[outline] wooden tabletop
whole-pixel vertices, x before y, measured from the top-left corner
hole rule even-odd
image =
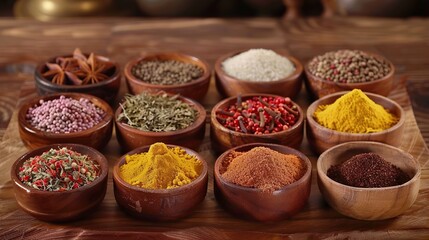
[[[275,19],[184,19],[162,20],[130,19],[86,19],[68,20],[45,23],[23,20],[0,19],[0,235],[0,239],[29,238],[71,238],[92,239],[96,237],[121,238],[192,239],[255,239],[281,237],[287,239],[343,239],[348,237],[357,238],[429,239],[429,154],[425,140],[429,143],[429,19],[333,18],[329,19],[311,18],[285,22]],[[216,57],[231,51],[252,48],[266,48],[284,50],[304,63],[314,56],[328,51],[346,48],[366,50],[385,56],[393,62],[397,70],[394,91],[388,96],[403,107],[407,115],[405,135],[401,148],[413,155],[421,163],[422,171],[420,191],[417,201],[407,212],[396,218],[383,221],[359,221],[341,215],[330,208],[324,201],[317,187],[315,165],[318,156],[310,151],[306,139],[299,149],[311,159],[313,166],[313,177],[311,193],[308,203],[302,211],[290,219],[275,223],[261,223],[244,220],[231,215],[219,206],[214,198],[212,171],[216,157],[212,151],[207,131],[205,140],[198,151],[207,159],[210,167],[209,188],[205,200],[191,216],[176,222],[158,223],[134,219],[121,211],[114,200],[111,173],[105,199],[99,209],[82,220],[68,223],[52,224],[39,221],[20,210],[14,198],[9,172],[12,164],[18,157],[27,151],[19,137],[16,117],[17,109],[21,103],[36,96],[33,76],[34,66],[50,57],[70,53],[76,47],[115,59],[123,66],[130,59],[144,52],[159,51],[180,51],[206,59],[213,66]],[[112,167],[121,154],[115,135],[103,151]],[[204,105],[208,111],[220,98],[212,82],[208,95],[204,100]],[[296,100],[305,110],[311,102],[303,86]],[[126,85],[122,84],[121,93],[127,92]]]

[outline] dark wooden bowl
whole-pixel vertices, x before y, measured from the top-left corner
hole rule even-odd
[[[23,142],[28,148],[32,149],[56,143],[74,143],[86,145],[98,149],[102,149],[107,144],[111,137],[113,126],[113,112],[108,103],[94,96],[80,93],[59,93],[55,94],[49,95],[33,99],[23,104],[18,113],[18,120],[20,136]],[[39,130],[31,126],[25,118],[29,108],[37,104],[38,105],[40,100],[52,100],[63,96],[79,100],[78,99],[83,98],[88,99],[95,105],[105,111],[105,116],[100,123],[89,129],[82,131],[71,133],[51,133]]]
[[[278,221],[292,216],[305,206],[309,196],[311,188],[311,178],[312,168],[310,160],[302,153],[294,149],[285,146],[274,144],[255,143],[241,146],[231,149],[222,154],[215,162],[214,171],[214,191],[216,198],[221,205],[229,211],[240,217],[262,221]],[[257,189],[244,187],[225,181],[221,175],[219,169],[224,158],[233,150],[242,152],[251,150],[252,148],[261,146],[266,147],[284,154],[293,154],[299,157],[305,162],[307,169],[302,178],[295,182],[271,193]]]
[[[206,111],[202,105],[191,99],[180,96],[179,99],[196,109],[198,113],[198,117],[195,122],[186,128],[175,131],[165,132],[158,132],[144,131],[130,126],[117,120],[119,115],[122,111],[122,107],[118,107],[115,113],[115,128],[118,141],[122,148],[125,152],[130,151],[139,147],[150,145],[157,142],[161,142],[171,144],[184,146],[192,149],[197,150],[203,139],[205,134],[205,129]]]
[[[236,96],[240,94],[259,93],[278,95],[293,98],[300,92],[302,85],[303,67],[300,61],[291,56],[276,51],[276,53],[290,60],[295,67],[295,71],[290,75],[285,78],[279,80],[266,82],[260,82],[238,79],[227,74],[223,69],[222,64],[225,60],[246,51],[235,51],[222,56],[217,59],[215,65],[215,72],[216,86],[218,90],[222,95],[227,97]]]
[[[290,129],[274,133],[258,135],[234,131],[223,126],[216,118],[216,112],[236,102],[237,98],[235,97],[231,97],[226,99],[225,99],[218,103],[212,108],[211,115],[210,135],[213,147],[218,152],[223,152],[231,148],[250,143],[271,143],[289,146],[295,148],[299,147],[302,142],[304,133],[304,113],[300,107],[294,102],[292,103],[298,107],[299,117],[296,123]],[[242,96],[242,100],[244,101],[255,96],[270,97],[278,97],[278,96],[267,94],[246,94]]]
[[[176,94],[180,94],[183,96],[194,99],[198,101],[202,100],[207,93],[211,77],[211,69],[207,62],[199,58],[185,54],[170,52],[161,52],[159,53],[147,53],[135,59],[129,61],[124,68],[124,74],[126,78],[129,89],[132,94],[139,94],[144,91],[150,91],[157,92],[162,91]],[[173,60],[196,65],[203,69],[203,75],[199,78],[187,83],[183,84],[163,85],[147,83],[135,77],[131,72],[132,68],[141,61],[150,61],[153,60]]]
[[[37,91],[39,95],[47,95],[57,93],[61,93],[72,92],[88,94],[93,95],[102,99],[112,105],[116,98],[119,91],[121,80],[121,70],[119,64],[107,58],[110,61],[114,64],[114,72],[110,78],[95,84],[83,85],[60,85],[53,83],[42,76],[42,72],[43,72],[47,69],[46,62],[39,64],[36,68],[34,75],[36,86]],[[48,60],[47,62],[54,62],[55,57]],[[71,57],[69,55],[63,57]]]
[[[113,168],[113,174],[114,192],[115,198],[119,206],[125,211],[135,217],[160,221],[167,221],[176,220],[184,217],[190,214],[197,205],[204,200],[207,191],[208,179],[208,167],[206,161],[197,153],[190,149],[182,147],[188,154],[196,156],[203,164],[203,168],[201,174],[192,182],[183,186],[171,189],[146,189],[132,185],[124,181],[120,176],[120,167],[125,163],[125,156],[138,153],[147,152],[151,146],[143,146],[132,151],[121,157],[115,164]],[[176,147],[176,145],[166,145],[170,147]]]
[[[383,60],[387,62],[390,66],[391,71],[386,75],[379,79],[372,81],[360,83],[339,83],[325,80],[312,74],[309,70],[309,62],[305,66],[305,83],[307,91],[314,97],[319,98],[336,92],[353,90],[354,89],[360,89],[365,92],[369,92],[385,96],[389,95],[393,87],[393,84],[395,69],[394,65],[390,61],[383,57],[375,54],[366,52],[369,55],[373,56],[377,59]]]
[[[400,147],[405,126],[405,114],[401,106],[394,101],[380,95],[369,93],[365,93],[368,97],[376,103],[382,106],[399,119],[397,123],[390,128],[383,131],[372,133],[351,133],[341,132],[326,128],[317,123],[313,116],[314,113],[319,105],[333,104],[332,103],[347,92],[339,92],[324,97],[312,103],[307,109],[306,128],[307,138],[312,148],[319,154],[328,149],[338,144],[351,141],[373,141],[385,143],[393,146]]]
[[[109,167],[105,156],[93,148],[77,144],[53,144],[36,149],[28,152],[16,160],[11,169],[11,177],[16,200],[19,206],[26,212],[36,218],[45,221],[50,221],[54,222],[74,220],[82,217],[96,208],[103,200],[106,192]],[[93,160],[99,163],[101,170],[100,176],[93,182],[79,188],[67,191],[61,192],[44,191],[31,188],[21,182],[18,177],[19,167],[21,167],[24,161],[32,157],[39,155],[52,148],[56,148],[63,147],[71,148],[79,153],[87,155]]]
[[[419,190],[420,179],[421,171],[419,163],[409,154],[400,149],[381,143],[366,141],[344,143],[331,148],[321,154],[317,162],[318,182],[319,188],[322,194],[329,205],[341,214],[354,218],[364,220],[381,220],[395,217],[406,211],[416,200]],[[349,159],[356,154],[371,152],[379,155],[389,162],[397,166],[411,177],[411,180],[401,185],[379,188],[362,188],[349,186],[336,182],[327,176],[327,172],[330,167],[341,163]]]

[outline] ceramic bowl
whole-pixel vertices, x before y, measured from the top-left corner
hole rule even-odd
[[[298,60],[291,56],[276,51],[276,53],[290,60],[295,67],[295,71],[291,75],[279,80],[267,82],[260,82],[238,79],[227,74],[223,69],[222,64],[224,61],[245,51],[236,51],[224,55],[218,58],[215,63],[215,73],[216,85],[218,92],[227,97],[236,96],[240,94],[260,93],[278,95],[293,98],[300,92],[302,86],[303,66]]]
[[[19,206],[28,214],[40,220],[56,222],[73,220],[82,217],[96,208],[103,200],[106,192],[109,167],[106,158],[99,152],[93,148],[78,144],[54,144],[33,150],[23,155],[15,161],[11,169],[11,177],[16,200]],[[88,155],[91,159],[99,163],[101,170],[100,176],[91,183],[76,189],[60,192],[45,191],[32,188],[22,183],[18,177],[19,168],[22,166],[23,162],[32,157],[38,156],[52,148],[57,149],[61,147],[66,147],[82,154]]]
[[[28,148],[32,149],[56,143],[74,143],[86,145],[98,149],[102,149],[107,144],[111,137],[113,126],[113,112],[109,105],[104,101],[91,95],[76,93],[59,93],[40,97],[30,100],[22,105],[18,113],[18,123],[20,136],[23,142]],[[79,100],[81,98],[89,99],[93,104],[105,111],[105,115],[101,122],[89,129],[82,131],[71,133],[51,133],[39,130],[30,125],[26,118],[27,113],[29,108],[35,105],[39,105],[39,101],[42,100],[46,101],[49,100],[57,99],[62,96]]]
[[[229,211],[238,216],[259,221],[278,221],[292,216],[305,206],[309,196],[311,188],[311,176],[312,168],[310,160],[302,153],[294,149],[281,145],[273,144],[255,143],[240,146],[229,150],[224,153],[216,160],[214,168],[214,193],[219,203]],[[220,173],[220,168],[224,159],[228,156],[231,151],[235,151],[244,152],[260,146],[269,148],[278,152],[285,154],[294,154],[304,161],[307,169],[304,175],[297,181],[271,193],[263,191],[259,189],[244,187],[225,181]]]
[[[158,53],[146,53],[137,58],[130,61],[126,64],[124,71],[128,86],[132,94],[139,94],[144,91],[148,91],[157,92],[162,91],[177,94],[181,94],[182,96],[194,99],[198,101],[203,99],[208,90],[211,76],[211,69],[207,62],[196,57],[184,54],[171,52],[162,52]],[[173,60],[196,65],[203,69],[203,75],[199,78],[187,83],[183,84],[163,85],[147,83],[139,79],[132,74],[132,68],[141,61],[152,61],[154,60],[159,60],[164,61],[169,60]]]
[[[120,67],[118,63],[114,62],[111,59],[105,58],[115,64],[110,78],[95,84],[83,85],[60,85],[53,83],[49,80],[42,76],[42,72],[46,71],[47,67],[45,62],[37,66],[35,72],[34,77],[36,84],[36,88],[39,95],[45,95],[57,93],[73,92],[93,95],[100,98],[104,100],[110,104],[113,104],[116,98],[119,91],[121,79],[121,71]],[[56,56],[46,61],[51,63],[55,62]],[[62,57],[70,57],[70,55]]]
[[[393,87],[395,68],[393,64],[387,59],[381,56],[372,53],[364,52],[367,54],[373,56],[377,59],[386,61],[389,65],[391,70],[388,74],[381,78],[372,81],[359,83],[339,83],[325,80],[312,74],[309,70],[309,63],[306,64],[305,69],[305,73],[306,77],[305,82],[306,87],[311,96],[318,98],[334,93],[342,91],[347,91],[355,89],[360,89],[365,92],[369,92],[385,96],[389,95]]]
[[[344,215],[354,218],[364,220],[381,220],[395,217],[405,212],[416,200],[419,190],[420,178],[421,172],[419,162],[410,155],[402,150],[392,146],[376,142],[364,141],[362,142],[350,142],[341,144],[333,147],[321,154],[317,162],[318,183],[320,191],[325,199],[333,209]],[[330,167],[341,163],[349,159],[354,155],[368,152],[372,152],[379,155],[389,162],[398,167],[410,176],[411,180],[401,185],[389,187],[375,188],[362,188],[349,186],[336,182],[327,176],[327,172]]]
[[[260,134],[260,135],[245,133],[234,131],[223,126],[216,118],[216,112],[227,107],[237,102],[237,97],[231,97],[221,101],[214,106],[211,112],[211,118],[210,135],[213,147],[217,152],[223,152],[231,148],[245,144],[252,143],[271,143],[289,146],[295,148],[299,147],[303,139],[304,131],[304,113],[300,107],[296,103],[292,101],[294,105],[296,105],[299,113],[299,117],[296,123],[289,129],[275,133],[265,134]],[[268,96],[275,97],[275,95],[265,94],[246,94],[242,96],[242,102],[255,96],[270,97]]]
[[[382,106],[399,119],[397,123],[388,129],[379,132],[371,133],[351,133],[341,132],[326,128],[317,123],[313,116],[319,105],[323,105],[332,104],[336,100],[347,92],[339,92],[321,98],[311,104],[307,109],[306,128],[307,138],[312,148],[319,154],[328,149],[338,144],[351,141],[373,141],[385,143],[396,147],[400,146],[405,126],[405,113],[401,106],[394,101],[386,97],[371,93],[365,93],[368,97],[376,103]]]
[[[204,138],[205,132],[206,111],[202,105],[191,99],[179,96],[179,99],[193,107],[198,112],[198,116],[194,123],[186,128],[175,131],[163,132],[157,132],[145,131],[137,129],[117,120],[119,115],[123,110],[119,106],[115,113],[115,128],[118,141],[124,151],[127,152],[142,146],[150,145],[157,142],[162,142],[170,144],[180,145],[186,147],[196,150]]]
[[[147,152],[151,146],[143,146],[132,151],[121,157],[115,164],[113,168],[113,174],[114,192],[115,198],[119,206],[126,212],[136,217],[160,221],[167,221],[176,220],[184,217],[190,214],[197,205],[204,200],[207,191],[208,179],[208,167],[206,161],[196,152],[187,148],[182,147],[188,154],[196,156],[203,164],[203,167],[200,176],[190,183],[173,189],[146,189],[136,186],[131,185],[123,180],[120,175],[120,168],[125,162],[125,156],[128,155]],[[166,145],[169,147],[176,147],[176,145]]]

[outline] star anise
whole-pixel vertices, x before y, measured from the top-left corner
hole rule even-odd
[[[51,82],[61,85],[64,84],[65,74],[65,72],[61,66],[57,64],[53,63],[46,63],[46,65],[48,69],[46,72],[42,73],[42,76],[46,78],[51,79]]]
[[[80,70],[76,72],[74,72],[75,75],[79,77],[79,79],[82,79],[82,84],[93,84],[107,79],[110,77],[105,73],[108,72],[112,67],[113,69],[113,64],[109,62],[104,62],[97,59],[93,53],[91,53],[88,59],[85,61],[81,59],[77,59],[78,65],[79,63]]]

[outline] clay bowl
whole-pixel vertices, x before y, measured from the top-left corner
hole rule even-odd
[[[94,96],[80,93],[59,93],[40,97],[31,100],[23,104],[20,109],[18,115],[18,123],[20,136],[23,142],[28,148],[32,149],[56,143],[74,143],[86,145],[98,149],[102,149],[107,144],[111,137],[113,126],[113,112],[108,103]],[[93,127],[83,131],[72,133],[51,133],[39,130],[31,126],[26,119],[26,114],[29,108],[37,104],[38,106],[41,99],[45,101],[59,98],[61,95],[75,99],[85,98],[90,100],[93,104],[102,109],[106,112],[106,114],[102,121]]]
[[[393,146],[400,147],[405,126],[405,114],[401,106],[394,101],[380,95],[369,93],[365,93],[368,97],[376,103],[382,106],[399,119],[397,123],[390,128],[376,133],[349,133],[341,132],[326,128],[317,123],[313,117],[315,110],[321,105],[331,104],[340,97],[347,92],[339,92],[321,98],[311,104],[307,109],[306,128],[307,138],[312,148],[319,154],[328,149],[338,144],[353,141],[373,141],[385,143]]]
[[[132,60],[127,63],[124,69],[124,74],[126,78],[129,89],[132,94],[139,94],[144,91],[148,91],[157,92],[162,91],[180,95],[197,100],[198,101],[202,100],[208,91],[211,75],[211,69],[207,62],[199,58],[185,54],[170,52],[162,52],[158,53],[146,53],[137,58]],[[134,66],[141,61],[152,61],[154,60],[159,60],[164,61],[169,60],[173,60],[196,65],[203,69],[203,75],[199,78],[187,83],[183,84],[163,85],[146,83],[134,76],[131,71]]]
[[[381,220],[395,217],[405,212],[416,200],[419,190],[421,172],[419,162],[409,154],[398,148],[378,142],[363,141],[344,143],[333,147],[321,154],[317,162],[318,184],[320,190],[325,199],[333,209],[344,215],[354,218],[364,220]],[[367,152],[372,152],[379,155],[389,162],[398,167],[410,176],[411,180],[401,185],[379,188],[362,188],[349,186],[336,182],[327,176],[327,172],[330,167],[341,163],[349,159],[354,155]]]
[[[259,93],[278,95],[293,98],[298,94],[302,86],[303,66],[297,59],[293,57],[277,51],[276,53],[290,60],[296,68],[292,74],[282,79],[268,82],[258,82],[238,79],[229,75],[223,70],[222,63],[226,60],[245,51],[236,51],[224,55],[218,58],[215,63],[215,71],[216,87],[221,94],[227,97],[236,96],[240,94]]]
[[[105,58],[113,63],[115,67],[112,71],[110,78],[95,84],[83,85],[60,85],[53,83],[44,77],[42,76],[42,72],[46,71],[47,68],[45,62],[42,63],[37,66],[34,74],[34,78],[36,83],[36,88],[39,95],[45,95],[57,93],[73,92],[93,95],[102,99],[112,105],[116,98],[119,91],[121,79],[121,71],[120,67],[118,63],[112,61],[111,59]],[[54,63],[56,57],[47,60],[47,62]],[[71,57],[69,55],[63,57]]]
[[[213,147],[218,152],[223,152],[231,148],[250,143],[271,143],[289,146],[295,148],[299,147],[303,139],[304,131],[304,113],[300,107],[296,103],[292,101],[298,108],[299,113],[299,117],[294,126],[286,130],[275,133],[257,135],[253,134],[234,131],[223,126],[216,118],[216,112],[227,107],[228,106],[236,103],[238,97],[230,97],[219,102],[212,108],[211,115],[210,135]],[[246,94],[242,96],[242,101],[244,101],[255,96],[267,97],[276,95],[264,94]]]
[[[122,111],[122,107],[118,107],[115,113],[115,127],[117,139],[124,152],[130,151],[139,147],[154,144],[152,143],[161,142],[183,146],[196,150],[203,140],[205,133],[205,129],[206,111],[202,105],[191,99],[180,96],[178,99],[180,99],[194,108],[198,111],[198,116],[194,123],[186,128],[180,130],[167,132],[154,132],[139,130],[117,120],[119,115]]]
[[[310,160],[302,153],[294,149],[281,145],[273,144],[255,143],[240,146],[229,150],[224,153],[216,160],[214,168],[214,189],[215,197],[222,206],[237,216],[264,222],[281,220],[292,216],[304,207],[308,199],[311,188],[311,175],[312,169]],[[293,154],[299,156],[305,163],[308,168],[302,178],[295,182],[271,193],[262,191],[259,189],[243,187],[224,180],[220,173],[220,168],[223,161],[232,150],[244,152],[248,151],[255,147],[261,146],[266,147],[284,154]]]
[[[208,167],[206,161],[197,153],[190,149],[182,147],[188,154],[196,156],[203,164],[202,172],[198,178],[186,185],[171,189],[146,189],[132,185],[124,181],[120,175],[120,168],[125,162],[125,156],[133,154],[147,152],[151,146],[143,146],[132,151],[121,157],[115,164],[113,168],[113,174],[114,192],[115,198],[119,206],[126,212],[135,217],[159,221],[170,221],[179,219],[189,215],[198,204],[204,200],[207,191],[208,179]],[[176,145],[166,145],[170,147],[176,147]]]
[[[371,53],[365,52],[369,55],[373,56],[377,59],[382,59],[386,61],[390,66],[391,71],[388,74],[381,78],[373,81],[360,83],[337,83],[332,81],[328,81],[314,75],[309,71],[309,63],[306,64],[305,69],[305,74],[306,76],[305,83],[307,91],[314,97],[319,98],[334,93],[342,91],[347,91],[355,89],[360,89],[365,92],[369,92],[377,94],[384,96],[388,96],[391,91],[393,87],[395,68],[393,64],[387,59],[381,56]]]
[[[56,222],[74,220],[82,217],[96,208],[103,200],[106,192],[109,167],[106,158],[99,152],[93,148],[78,144],[54,144],[33,150],[23,155],[15,161],[11,169],[11,177],[16,200],[19,206],[30,215],[40,220]],[[32,188],[22,183],[18,177],[19,167],[21,167],[24,161],[32,157],[39,155],[52,148],[58,149],[60,147],[66,147],[82,154],[88,155],[91,159],[99,163],[101,170],[100,176],[96,180],[89,184],[76,189],[60,192],[45,191]]]

